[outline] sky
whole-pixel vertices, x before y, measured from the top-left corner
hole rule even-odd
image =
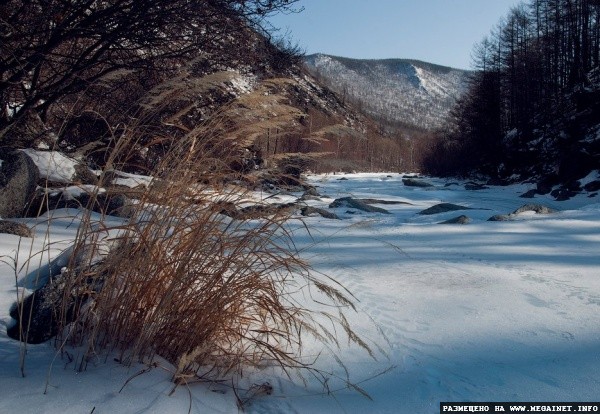
[[[270,18],[270,22],[279,29],[279,35],[288,33],[288,37],[308,54],[322,53],[346,57],[368,59],[395,58],[415,59],[462,69],[471,69],[471,53],[474,45],[483,39],[509,10],[520,2],[519,0],[299,0],[297,6],[304,9],[299,13],[279,14]]]

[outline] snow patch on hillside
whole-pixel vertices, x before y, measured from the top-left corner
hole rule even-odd
[[[305,61],[310,71],[321,79],[329,87],[340,95],[344,99],[349,99],[360,104],[369,114],[396,122],[400,122],[432,130],[441,126],[458,97],[466,91],[468,72],[460,70],[436,66],[427,63],[400,59],[376,60],[366,60],[350,59],[318,54],[305,57]]]

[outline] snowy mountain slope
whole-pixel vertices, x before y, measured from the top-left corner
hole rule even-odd
[[[416,126],[427,129],[433,129],[440,126],[458,97],[465,92],[469,72],[412,60],[395,59],[377,60],[364,60],[344,58],[321,54],[307,55],[304,61],[309,70],[344,99],[350,99],[371,115],[387,120]]]

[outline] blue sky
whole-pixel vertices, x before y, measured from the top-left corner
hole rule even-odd
[[[291,39],[305,50],[307,54],[319,52],[346,57],[371,59],[382,58],[406,58],[422,60],[451,67],[468,69],[471,65],[471,53],[474,44],[482,39],[519,0],[300,0],[297,5],[305,8],[301,13],[275,16],[269,20],[284,33],[289,30]]]

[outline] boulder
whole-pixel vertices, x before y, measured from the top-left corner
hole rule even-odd
[[[71,208],[75,209],[82,208],[86,208],[98,213],[125,218],[129,218],[132,213],[132,202],[126,195],[116,193],[114,194],[101,193],[94,196],[84,192],[77,196],[67,196],[62,191],[58,190],[47,194],[44,192],[38,193],[29,204],[25,212],[26,217],[36,217],[48,211],[64,208]]]
[[[320,197],[320,195],[315,187],[311,186],[309,186],[305,191],[303,195],[306,196]]]
[[[59,329],[58,321],[59,305],[62,298],[62,291],[58,290],[56,285],[52,284],[48,284],[27,297],[19,304],[13,306],[10,313],[11,317],[17,322],[7,329],[7,334],[10,338],[31,344],[37,344],[45,342],[52,338],[57,334]]]
[[[476,191],[481,190],[488,189],[490,188],[485,185],[474,182],[469,182],[465,184],[464,188],[469,191]]]
[[[412,178],[403,178],[402,181],[405,186],[423,188],[430,188],[434,187],[433,185],[427,182],[420,180],[419,180]]]
[[[542,205],[536,204],[527,204],[517,209],[513,212],[507,215],[496,215],[487,220],[490,221],[507,221],[511,220],[516,216],[522,213],[529,212],[533,212],[537,214],[550,214],[558,212],[551,208]]]
[[[320,200],[321,195],[318,192],[316,188],[311,186],[305,190],[303,194],[299,199],[299,201],[314,200]]]
[[[553,197],[558,201],[566,201],[570,199],[578,194],[578,192],[571,190],[567,188],[560,188],[554,190],[550,193],[552,197]]]
[[[541,195],[545,195],[550,193],[552,191],[553,187],[559,183],[559,180],[557,176],[553,175],[549,175],[542,178],[537,184],[537,193]]]
[[[508,180],[496,177],[494,178],[492,178],[488,179],[486,184],[488,185],[497,186],[506,186],[510,184],[510,183]]]
[[[508,215],[494,215],[487,220],[493,222],[509,221],[512,218]]]
[[[431,207],[418,213],[420,215],[431,215],[443,213],[451,211],[468,210],[472,210],[472,208],[467,207],[453,204],[449,203],[442,203]]]
[[[92,267],[86,273],[94,276],[88,277],[84,286],[68,295],[69,302],[65,304],[65,284],[64,279],[68,271],[64,269],[55,277],[50,278],[48,282],[27,297],[20,303],[16,304],[11,308],[10,315],[15,321],[7,330],[7,335],[14,339],[31,344],[37,344],[45,342],[57,335],[59,331],[61,311],[65,311],[64,317],[67,324],[75,321],[83,306],[95,292],[99,292],[102,288],[106,275],[100,272],[94,273],[99,267]]]
[[[524,193],[519,196],[521,198],[535,198],[535,195],[538,193],[536,189],[532,189]]]
[[[512,214],[515,215],[520,214],[526,212],[534,212],[537,214],[550,214],[555,213],[558,211],[551,208],[538,204],[527,204],[515,210]]]
[[[77,183],[91,185],[98,185],[99,181],[98,176],[91,171],[86,165],[82,164],[76,164],[74,167],[75,171],[75,175],[73,177],[73,181]]]
[[[310,206],[306,206],[306,207],[301,208],[301,214],[304,216],[310,216],[319,215],[325,218],[329,219],[333,219],[340,220],[340,217],[333,213],[326,210]]]
[[[108,215],[124,218],[130,218],[133,213],[133,203],[126,195],[118,193],[113,194],[107,193],[101,193],[92,198],[93,196],[87,193],[83,193],[76,199],[84,207],[90,209],[95,212]]]
[[[440,223],[438,224],[458,224],[463,225],[467,224],[471,222],[470,218],[464,215],[462,215]]]
[[[351,208],[365,212],[374,213],[391,214],[390,212],[382,208],[372,206],[358,199],[355,199],[351,197],[345,197],[334,200],[329,206],[329,208],[337,208],[342,207]]]
[[[245,207],[239,209],[232,203],[224,202],[214,204],[216,208],[218,208],[220,213],[236,220],[249,220],[265,218],[279,214],[290,214],[297,209],[297,205],[295,203],[275,204],[258,204]]]
[[[401,201],[385,200],[375,199],[360,199],[358,200],[366,204],[373,204],[392,205],[414,205],[412,203]]]
[[[596,180],[586,184],[584,187],[585,190],[589,192],[595,192],[600,190],[600,180]]]
[[[4,220],[0,220],[0,234],[8,234],[31,238],[33,237],[33,233],[31,229],[26,225],[22,223],[18,223]]]
[[[36,166],[33,162],[27,155],[20,151],[1,151],[0,180],[0,217],[6,218],[21,217],[23,212],[30,200],[34,197],[39,177],[39,172]]]
[[[47,193],[41,189],[32,198],[28,204],[24,212],[24,217],[37,217],[48,211],[64,208],[71,208],[76,209],[82,207],[81,202],[73,198],[67,197],[64,195],[62,191],[58,191]]]

